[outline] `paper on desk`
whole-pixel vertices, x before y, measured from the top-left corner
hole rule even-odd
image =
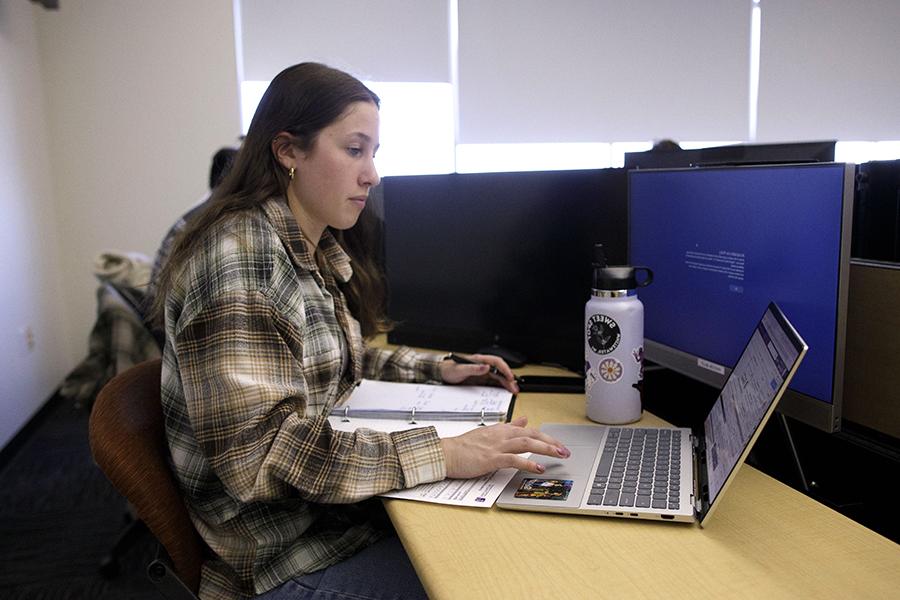
[[[447,479],[437,482],[424,484],[408,489],[392,491],[381,495],[385,497],[413,500],[459,506],[491,507],[506,485],[516,473],[516,468],[505,468],[481,477],[470,479]],[[462,434],[478,426],[471,423],[454,421],[418,421],[414,424],[399,420],[371,419],[354,419],[349,422],[343,422],[339,417],[328,417],[333,429],[340,431],[352,431],[358,428],[368,428],[380,431],[391,432],[423,427],[434,426],[440,437],[451,437]]]
[[[446,479],[442,481],[421,485],[409,489],[392,491],[381,495],[385,497],[405,499],[460,506],[491,507],[506,485],[518,471],[514,468],[505,468],[481,477],[470,479]]]

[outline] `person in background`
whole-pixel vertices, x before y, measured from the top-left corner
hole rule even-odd
[[[675,141],[670,139],[662,139],[655,142],[651,148],[651,152],[674,152],[679,151],[683,148]]]
[[[211,162],[209,176],[209,189],[214,190],[226,176],[230,170],[238,150],[237,148],[229,147],[221,147],[213,156]]]
[[[229,171],[238,150],[231,147],[222,147],[214,153],[211,162],[209,174],[209,190],[197,204],[179,218],[169,229],[161,242],[154,259],[149,281],[146,287],[143,302],[144,312],[148,312],[154,303],[158,288],[158,282],[161,271],[171,251],[174,241],[178,235],[185,227],[188,221],[203,208],[214,190],[221,182]],[[161,339],[162,332],[157,328],[150,326],[157,338]]]
[[[368,240],[368,193],[380,180],[373,161],[379,146],[379,98],[352,75],[317,63],[303,63],[285,69],[273,79],[260,102],[230,173],[180,234],[161,273],[154,313],[165,327],[161,390],[171,462],[194,524],[213,554],[203,567],[200,598],[423,598],[427,597],[376,495],[449,478],[470,478],[509,466],[536,473],[544,469],[520,454],[530,452],[566,459],[571,453],[556,440],[527,426],[527,418],[476,429],[457,437],[439,438],[433,426],[389,433],[362,428],[350,433],[332,430],[327,417],[362,378],[451,384],[490,383],[518,391],[510,366],[496,356],[472,355],[473,364],[461,364],[403,347],[392,350],[368,346],[366,340],[387,329],[384,278],[374,265]]]

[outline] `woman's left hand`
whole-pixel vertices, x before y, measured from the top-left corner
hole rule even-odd
[[[442,361],[439,368],[443,382],[450,384],[485,385],[499,385],[514,394],[520,392],[515,377],[510,367],[502,358],[491,355],[473,354],[465,357],[474,364],[461,364],[451,360]]]

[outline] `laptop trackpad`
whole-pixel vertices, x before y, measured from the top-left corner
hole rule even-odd
[[[537,507],[542,506],[561,508],[566,507],[578,507],[581,502],[602,439],[605,428],[591,425],[580,427],[570,425],[557,430],[552,424],[540,428],[544,432],[555,437],[565,444],[572,454],[567,460],[532,454],[531,459],[545,466],[546,470],[541,474],[518,472],[506,487],[498,499],[498,503]]]

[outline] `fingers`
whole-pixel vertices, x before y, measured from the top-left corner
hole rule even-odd
[[[517,455],[512,455],[510,467],[516,468],[522,471],[538,474],[544,473],[546,469],[544,465]]]
[[[483,384],[498,385],[504,388],[511,393],[515,394],[519,393],[518,383],[514,377],[511,378],[504,375],[495,367],[488,364],[484,363],[476,365],[460,365],[465,371],[465,375],[462,379],[462,383],[476,383]]]
[[[559,456],[567,459],[571,454],[564,444],[555,438],[539,430],[533,429],[525,429],[528,422],[528,417],[523,415],[515,418],[508,424],[512,426],[522,428],[527,436],[543,442],[548,447],[555,449],[559,449],[564,452],[558,453],[538,452],[550,456]]]
[[[440,366],[441,378],[445,383],[454,384],[464,383],[468,380],[489,379],[490,365],[478,363],[463,364],[447,360],[442,362]]]
[[[571,456],[570,450],[558,440],[538,430],[525,427],[527,423],[527,417],[521,415],[508,424],[495,425],[501,438],[496,444],[496,449],[501,453],[514,455],[528,453],[534,453],[557,458],[567,458]]]
[[[502,447],[501,451],[505,453],[518,454],[530,453],[539,454],[556,458],[567,458],[572,454],[565,446],[546,436],[520,436],[509,439]]]
[[[481,363],[489,365],[489,371],[493,379],[506,389],[512,393],[518,393],[519,389],[516,378],[512,370],[509,366],[502,358],[493,355],[473,354],[470,359]]]
[[[499,372],[495,374],[511,380],[515,379],[514,374],[506,361],[499,357],[494,355],[475,354],[470,357],[476,362],[488,364]]]
[[[498,424],[473,430],[456,437],[441,439],[447,465],[447,476],[453,478],[466,478],[479,476],[499,468],[514,467],[534,473],[542,472],[543,467],[521,455],[527,453],[539,454],[558,459],[564,459],[571,456],[571,452],[555,439],[535,429],[526,427],[527,417],[519,417],[507,424]]]
[[[518,383],[509,365],[499,356],[476,354],[466,357],[459,355],[455,355],[454,361],[444,361],[441,365],[441,376],[444,382],[452,384],[466,383],[473,384],[488,384],[499,385],[514,394],[519,393]]]
[[[571,452],[563,447],[546,444],[534,439],[519,438],[514,441],[516,447],[508,452],[497,455],[496,468],[502,468],[511,467],[531,473],[541,474],[545,472],[546,468],[543,464],[531,459],[529,455],[522,455],[526,452],[543,455],[558,459],[565,459],[571,456]]]
[[[477,364],[466,364],[458,365],[458,369],[462,375],[463,380],[470,378],[487,376],[490,372],[490,365],[483,363]]]

